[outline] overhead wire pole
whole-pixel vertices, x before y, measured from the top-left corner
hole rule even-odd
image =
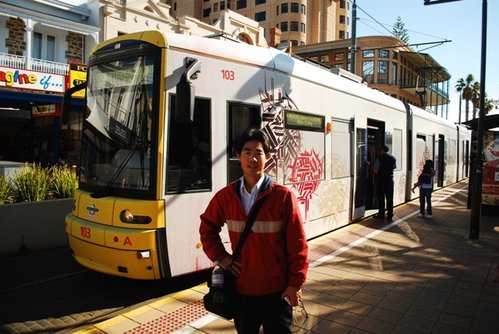
[[[485,88],[486,68],[487,24],[487,0],[482,0],[482,14],[481,59],[480,82],[479,112],[477,134],[477,156],[475,160],[475,176],[473,182],[471,215],[469,239],[479,239],[482,193],[483,171],[483,144],[484,140],[483,125],[483,120],[485,116]]]
[[[356,58],[357,46],[356,42],[357,38],[356,37],[357,13],[357,9],[356,0],[353,0],[352,13],[352,33],[351,40],[352,38],[351,53],[351,73],[356,74]]]
[[[480,78],[480,82],[479,113],[477,129],[477,150],[474,169],[474,174],[472,180],[472,185],[471,192],[472,196],[471,201],[471,214],[469,236],[470,239],[479,239],[480,226],[482,193],[483,171],[483,146],[484,138],[483,120],[485,116],[485,99],[486,57],[487,35],[487,0],[482,0],[482,14],[481,37],[481,55]],[[429,5],[457,1],[461,0],[424,0],[424,5]]]

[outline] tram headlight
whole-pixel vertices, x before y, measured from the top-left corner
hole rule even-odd
[[[128,210],[122,210],[120,214],[120,219],[123,223],[136,224],[148,224],[152,221],[151,217],[147,216],[134,215]]]

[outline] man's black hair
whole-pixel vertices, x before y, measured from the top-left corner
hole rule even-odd
[[[388,152],[389,151],[389,147],[385,145],[384,145],[382,149],[382,152]]]
[[[239,136],[236,140],[234,144],[234,150],[237,155],[241,154],[244,144],[249,141],[255,140],[261,143],[266,154],[269,153],[270,149],[269,141],[267,136],[261,129],[253,128],[249,128]]]

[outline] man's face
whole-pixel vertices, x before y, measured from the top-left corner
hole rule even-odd
[[[263,174],[265,165],[269,156],[268,154],[265,154],[263,146],[259,141],[254,140],[250,140],[244,144],[240,155],[238,156],[244,176],[261,177]]]

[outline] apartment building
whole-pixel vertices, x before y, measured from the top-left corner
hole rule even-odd
[[[415,51],[398,38],[387,36],[367,36],[357,38],[356,44],[357,46],[355,58],[355,74],[366,84],[404,102],[424,108],[433,113],[445,118],[447,117],[449,100],[449,81],[451,77],[448,71],[442,66],[429,54]],[[338,40],[308,45],[300,46],[293,48],[293,53],[301,57],[306,58],[331,68],[340,68],[351,72],[351,40]]]
[[[263,0],[166,0],[171,7],[171,12],[173,17],[190,16],[195,17],[208,24],[215,24],[224,10],[229,9],[257,22],[264,28],[264,34],[269,46],[276,46],[281,43],[296,46],[349,38],[350,17],[350,1],[344,0],[279,0],[275,1]]]

